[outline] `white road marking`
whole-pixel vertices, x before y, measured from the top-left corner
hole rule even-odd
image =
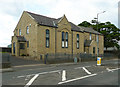
[[[66,79],[66,71],[64,69],[62,72],[62,81],[65,81]]]
[[[76,69],[80,69],[84,67],[75,67],[77,68],[73,68]],[[90,66],[83,66],[86,67],[92,67]]]
[[[120,68],[115,68],[117,69],[112,69],[113,71],[118,70],[120,69]]]
[[[55,71],[51,71],[47,73],[50,73],[60,72],[60,70],[57,70]]]
[[[108,72],[112,72],[116,70],[119,70],[120,68],[112,69],[106,68],[106,69]]]
[[[24,87],[29,87],[35,80],[39,75],[40,74],[36,74]]]
[[[81,69],[83,67],[75,67],[77,68],[73,68],[76,69]]]
[[[53,73],[58,72],[58,73],[62,70],[58,70],[54,71],[50,71],[48,72],[36,73],[40,75],[49,73]],[[17,78],[29,77],[28,76],[30,77],[31,76],[37,75],[35,74],[29,74],[29,75],[17,76]]]
[[[111,69],[107,68],[105,69],[109,72],[113,72]]]
[[[28,71],[34,70],[45,69],[54,68],[56,66],[52,66],[52,67],[40,68],[30,69],[24,70],[22,71],[27,71],[30,70]]]
[[[91,72],[89,72],[84,66],[83,69],[87,74],[91,74]]]
[[[16,78],[23,78],[25,76],[19,76]]]
[[[25,79],[25,80],[29,80],[31,76],[32,75],[28,75]]]
[[[74,81],[86,78],[97,75],[98,74],[93,74],[89,75],[77,78],[65,81],[61,82],[57,83],[59,84],[62,84]]]
[[[24,87],[29,87],[35,80],[38,76],[42,74],[53,73],[58,72],[59,74],[60,70],[56,70],[56,71],[44,72],[36,74],[27,75],[27,77],[31,78],[29,77],[35,75]],[[26,77],[24,76],[19,76],[19,78],[22,77]],[[24,79],[27,80],[29,79]]]

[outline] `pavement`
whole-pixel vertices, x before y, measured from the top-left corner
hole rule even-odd
[[[96,63],[96,61],[84,62],[75,64],[73,63],[56,64],[44,65],[32,65],[28,66],[14,67],[15,71],[13,72],[6,72],[2,74],[3,79],[2,81],[3,85],[19,85],[25,87],[33,86],[38,85],[38,86],[41,85],[80,85],[80,87],[83,85],[110,85],[118,87],[119,83],[119,72],[120,70],[119,65],[119,61],[116,59],[112,59],[114,60],[106,60],[102,61],[102,65],[101,66],[97,66]]]
[[[11,56],[10,59],[11,65],[14,66],[19,66],[26,65],[39,64],[43,64],[43,62],[41,61],[37,61],[28,59],[24,59],[21,57]]]
[[[15,70],[19,68],[17,67],[23,67],[32,66],[45,65],[45,63],[44,65],[42,61],[38,61],[27,59],[25,59],[22,57],[11,56],[9,53],[2,53],[2,59],[1,57],[2,63],[10,62],[11,63],[11,67],[5,68],[1,68],[0,66],[0,73],[8,72],[12,72],[17,71]],[[1,56],[1,52],[0,54]]]
[[[3,68],[5,69],[0,69],[0,73],[9,72],[13,72],[14,71],[13,68]]]
[[[30,60],[33,58],[26,58],[18,56],[19,57],[13,56],[9,53],[0,53],[1,56],[2,54],[2,58],[0,58],[2,61],[2,63],[6,62],[10,62],[12,66],[16,66],[25,65],[36,64],[40,64],[44,63],[40,60],[41,61]]]

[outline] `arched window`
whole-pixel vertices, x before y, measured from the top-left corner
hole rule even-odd
[[[64,34],[66,33],[62,32],[62,48],[64,48]]]
[[[79,34],[77,34],[77,49],[79,49]]]
[[[46,47],[49,48],[50,40],[49,39],[50,33],[48,29],[46,31]]]
[[[29,27],[27,25],[26,32],[28,35],[29,33]]]
[[[68,32],[66,32],[66,48],[68,48]]]
[[[27,48],[29,48],[29,41],[27,41]]]
[[[68,32],[62,32],[62,48],[66,47],[67,49],[68,47]]]
[[[21,29],[19,29],[19,34],[21,37]]]

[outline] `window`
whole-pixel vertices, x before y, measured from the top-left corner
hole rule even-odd
[[[24,49],[25,47],[24,43],[20,43],[20,49]]]
[[[29,34],[29,27],[27,25],[26,33]]]
[[[79,49],[79,34],[77,34],[77,49]]]
[[[64,32],[62,32],[62,48],[64,48]]]
[[[21,29],[19,29],[19,34],[21,37]]]
[[[68,32],[66,32],[66,48],[68,48]]]
[[[99,54],[99,47],[97,53],[98,51],[98,56]]]
[[[90,32],[90,40],[92,40],[92,36]]]
[[[49,30],[47,28],[46,33],[46,47],[49,48],[49,43],[50,45],[49,38]]]
[[[95,47],[93,47],[93,54],[95,54]]]
[[[66,47],[67,49],[68,47],[68,32],[64,33],[66,32],[62,32],[62,48]]]
[[[28,25],[31,27],[31,24]]]
[[[27,41],[27,48],[29,48],[29,41]]]
[[[97,35],[97,42],[99,42],[99,35]]]

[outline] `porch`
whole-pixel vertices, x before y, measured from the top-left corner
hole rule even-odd
[[[12,39],[12,55],[19,56],[23,56],[27,55],[27,40],[22,36],[13,36]]]

